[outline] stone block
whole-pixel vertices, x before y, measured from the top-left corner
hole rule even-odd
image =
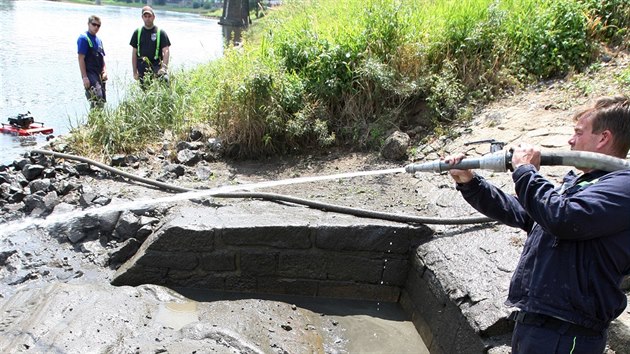
[[[358,225],[354,227],[336,226],[324,226],[318,229],[316,233],[316,247],[323,249],[341,251],[361,251],[387,253],[404,254],[408,253],[412,245],[413,235],[417,235],[419,240],[424,233],[422,227],[414,228],[405,225],[398,227],[388,225]]]
[[[199,265],[202,270],[207,271],[232,271],[236,270],[236,257],[234,253],[230,251],[216,251],[209,253],[203,253],[199,258]]]
[[[318,281],[314,280],[295,279],[264,277],[258,278],[258,291],[262,293],[275,294],[300,295],[303,296],[316,296],[318,289]]]
[[[387,257],[383,261],[383,269],[381,281],[387,285],[404,286],[407,280],[408,272],[410,265],[409,261],[405,259],[399,259]]]
[[[225,286],[226,290],[230,291],[239,292],[255,292],[257,288],[257,279],[254,277],[248,277],[242,276],[232,275],[225,278]]]
[[[238,246],[265,246],[283,249],[306,249],[312,246],[310,236],[313,230],[306,226],[266,226],[262,227],[254,225],[246,227],[238,227],[224,228],[220,230],[217,235],[223,245]]]
[[[383,260],[370,258],[363,256],[358,256],[348,253],[326,254],[327,261],[325,264],[327,279],[336,280],[342,280],[378,284],[382,281]]]
[[[199,262],[197,253],[189,252],[186,253],[182,252],[167,252],[150,250],[146,250],[141,258],[137,262],[137,263],[146,267],[151,267],[172,269],[185,270],[193,270],[198,266]]]
[[[366,300],[390,302],[397,302],[400,295],[400,289],[396,287],[384,285],[362,284],[351,282],[343,282],[323,281],[319,283],[318,296],[322,297],[339,298],[359,300]]]
[[[205,230],[199,230],[188,228],[184,228],[167,224],[156,232],[154,237],[149,238],[150,244],[150,248],[154,250],[169,251],[188,251],[193,250],[201,252],[209,252],[214,250],[214,242],[215,232],[213,229]]]
[[[326,279],[326,266],[327,260],[325,255],[323,252],[301,251],[288,251],[279,254],[278,269],[278,275],[282,277],[293,278]]]
[[[246,276],[269,275],[275,274],[277,270],[278,258],[278,254],[251,250],[240,250],[238,259],[239,267],[242,275]]]

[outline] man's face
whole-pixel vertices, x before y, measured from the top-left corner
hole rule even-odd
[[[592,122],[591,115],[587,114],[580,118],[576,123],[574,127],[574,133],[568,142],[571,146],[571,150],[591,152],[600,152],[598,145],[601,141],[602,135],[601,133],[593,133],[592,128]]]
[[[93,20],[88,23],[88,25],[90,34],[95,35],[99,30],[101,25],[100,21]]]
[[[145,27],[147,28],[151,28],[153,27],[154,15],[148,12],[144,12],[142,16],[144,23]]]

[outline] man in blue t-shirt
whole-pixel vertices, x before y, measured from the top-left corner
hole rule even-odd
[[[171,44],[166,32],[154,25],[155,15],[153,9],[149,6],[142,7],[142,17],[144,25],[134,31],[130,41],[132,48],[132,68],[134,79],[139,80],[142,86],[147,74],[167,80],[167,72],[170,55],[169,49]]]
[[[92,108],[98,107],[102,108],[106,100],[106,92],[105,83],[107,79],[106,67],[104,58],[105,54],[102,41],[96,35],[99,30],[102,22],[98,16],[93,15],[88,18],[88,30],[80,35],[77,41],[78,53],[78,60],[83,84],[86,96]]]

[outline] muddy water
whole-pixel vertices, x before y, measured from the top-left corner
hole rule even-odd
[[[179,304],[169,308],[170,304],[164,304],[161,313],[161,320],[172,325],[191,323],[197,316],[196,312],[198,307],[194,302],[207,303],[217,301],[232,301],[255,298],[267,301],[285,303],[304,312],[311,312],[318,323],[312,323],[317,327],[322,327],[324,322],[332,323],[342,331],[342,339],[337,339],[344,342],[342,352],[349,353],[399,353],[428,354],[429,352],[409,317],[398,304],[378,302],[341,299],[329,299],[298,296],[230,293],[226,292],[204,292],[194,289],[176,289],[177,292],[193,301],[189,303]]]

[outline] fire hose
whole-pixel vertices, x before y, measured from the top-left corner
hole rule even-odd
[[[578,151],[558,152],[553,152],[545,151],[541,153],[541,165],[552,166],[571,166],[579,168],[595,169],[610,172],[618,170],[630,168],[630,163],[626,160],[599,153]],[[489,170],[497,172],[505,172],[513,170],[511,165],[512,153],[509,149],[488,154],[478,158],[466,158],[456,164],[450,164],[440,160],[425,163],[411,164],[405,166],[405,171],[409,173],[424,172],[435,172],[440,173],[452,169],[480,169]]]
[[[326,203],[274,193],[252,192],[237,192],[218,192],[210,195],[219,198],[255,198],[272,201],[280,201],[302,205],[321,210],[371,218],[400,222],[427,224],[456,225],[485,223],[494,221],[486,217],[447,218],[412,216],[381,212]],[[451,169],[485,169],[500,172],[511,170],[511,151],[499,151],[477,158],[465,158],[457,164],[449,164],[440,160],[424,163],[406,165],[404,169],[407,173],[426,172],[441,172]],[[543,152],[541,158],[541,165],[558,165],[597,169],[611,171],[630,168],[628,161],[597,153],[573,152]],[[202,191],[165,183],[131,174],[115,168],[84,157],[60,153],[48,150],[34,149],[32,153],[83,162],[129,179],[170,191],[181,192]]]

